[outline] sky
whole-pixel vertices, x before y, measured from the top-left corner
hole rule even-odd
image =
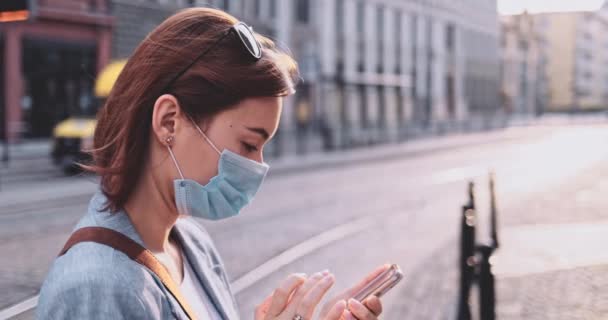
[[[598,9],[601,7],[605,0],[498,0],[498,10],[500,14],[518,14],[527,9],[529,13],[550,12],[579,11],[593,11]]]

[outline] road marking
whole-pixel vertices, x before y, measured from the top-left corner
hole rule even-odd
[[[30,298],[6,309],[0,311],[0,319],[8,319],[31,309],[35,308],[38,302],[39,295]]]
[[[328,230],[288,249],[282,253],[276,256],[237,279],[231,283],[232,288],[235,295],[250,287],[256,283],[279,269],[312,252],[364,229],[378,222],[374,216],[367,216],[338,226]],[[467,175],[479,174],[472,165],[466,167],[447,169],[432,176],[431,181],[431,185],[443,184],[466,179]],[[10,307],[0,311],[0,320],[13,317],[36,307],[38,301],[39,295],[37,295]]]
[[[306,240],[290,248],[247,273],[230,284],[235,295],[251,286],[281,268],[312,252],[355,233],[365,229],[378,222],[378,219],[373,216],[367,216],[333,228]],[[31,309],[35,308],[38,302],[39,294],[10,307],[0,311],[0,320],[11,318]]]
[[[241,292],[279,269],[316,250],[364,229],[377,222],[378,218],[372,216],[358,219],[342,225],[333,228],[309,239],[289,249],[252,270],[232,283],[232,287],[235,294]]]

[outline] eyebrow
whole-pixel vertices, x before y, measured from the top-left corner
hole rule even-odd
[[[251,131],[260,135],[266,140],[270,137],[269,133],[263,128],[255,128],[247,127],[245,128]]]

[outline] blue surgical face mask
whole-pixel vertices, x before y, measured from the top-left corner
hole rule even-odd
[[[218,164],[218,175],[214,177],[204,186],[191,179],[186,180],[169,145],[168,149],[172,159],[180,175],[181,179],[174,180],[175,201],[179,213],[211,220],[220,220],[237,215],[241,210],[252,201],[268,172],[269,166],[244,157],[229,150],[225,149],[221,152],[210,140],[196,124],[193,124],[202,136],[220,156]]]

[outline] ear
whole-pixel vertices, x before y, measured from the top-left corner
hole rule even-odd
[[[178,127],[182,118],[182,111],[176,98],[172,95],[168,94],[163,94],[155,102],[153,109],[152,120],[152,127],[156,140],[162,145],[167,145],[167,138],[175,136]]]

